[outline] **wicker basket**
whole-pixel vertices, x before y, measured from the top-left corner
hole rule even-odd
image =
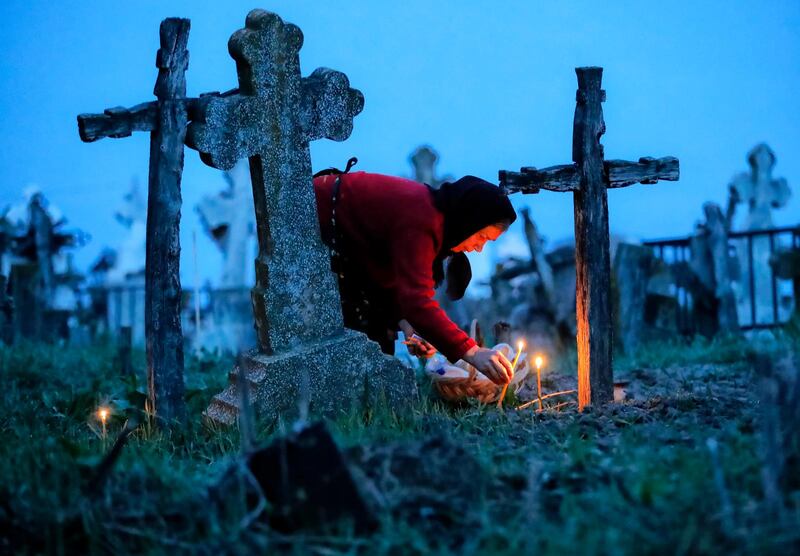
[[[474,398],[485,404],[496,402],[503,388],[490,381],[484,380],[477,380],[476,371],[471,365],[468,371],[470,376],[464,377],[444,377],[434,380],[433,384],[438,394],[444,399],[451,402],[460,401],[466,398]]]

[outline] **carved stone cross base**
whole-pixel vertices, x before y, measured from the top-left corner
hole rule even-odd
[[[343,334],[276,355],[269,355],[253,350],[244,355],[240,363],[246,366],[250,389],[250,400],[261,418],[271,419],[280,415],[290,418],[298,414],[301,400],[308,399],[310,412],[316,415],[337,416],[362,407],[386,407],[401,412],[417,396],[413,370],[405,366],[397,359],[381,353],[378,344],[367,339],[366,335],[346,329]],[[206,417],[217,423],[231,425],[236,422],[241,401],[238,385],[239,373],[238,369],[231,373],[231,383],[223,392],[215,396],[205,413]]]

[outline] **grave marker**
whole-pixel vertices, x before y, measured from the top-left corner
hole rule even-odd
[[[500,171],[500,182],[507,192],[538,193],[540,189],[565,192],[571,191],[574,195],[576,282],[576,293],[579,405],[581,409],[588,404],[601,404],[613,400],[612,342],[612,329],[610,297],[610,260],[607,189],[639,183],[654,183],[660,180],[676,181],[679,177],[679,163],[677,158],[640,158],[638,163],[618,160],[605,161],[600,138],[606,130],[601,103],[605,101],[605,91],[601,89],[602,68],[595,67],[576,68],[578,84],[573,130],[573,164],[556,166],[539,170],[529,167],[517,172]]]
[[[738,174],[729,185],[729,200],[732,220],[733,209],[738,202],[746,205],[747,211],[743,228],[749,231],[773,228],[772,210],[786,205],[792,193],[785,178],[773,178],[773,170],[776,163],[776,156],[767,144],[761,143],[750,151],[747,158],[751,171]],[[738,242],[741,273],[738,304],[739,322],[753,325],[766,322],[773,318],[772,293],[772,277],[768,260],[773,251],[768,235],[751,237],[748,243]],[[752,258],[752,273],[751,270],[749,258]]]
[[[145,285],[145,330],[147,350],[149,396],[152,407],[161,422],[181,421],[185,414],[183,371],[184,367],[183,344],[180,315],[181,291],[179,272],[180,241],[179,234],[181,199],[180,187],[183,168],[183,145],[188,120],[185,75],[188,65],[187,43],[190,24],[189,19],[167,18],[160,25],[160,46],[155,62],[159,70],[154,90],[157,101],[138,105],[130,109],[118,107],[106,110],[103,115],[83,114],[78,116],[79,131],[82,141],[89,142],[106,137],[127,137],[134,131],[151,131],[148,194]]]
[[[410,155],[409,160],[414,170],[414,174],[413,179],[418,182],[427,184],[436,189],[440,187],[442,183],[449,181],[453,181],[453,177],[449,175],[439,177],[436,168],[439,158],[438,153],[431,147],[427,145],[423,145],[419,147]]]
[[[362,334],[344,329],[337,283],[330,269],[329,253],[321,239],[312,179],[309,148],[310,141],[325,138],[342,141],[351,134],[354,116],[363,109],[363,94],[351,88],[345,74],[321,67],[305,79],[300,76],[299,52],[304,39],[299,28],[264,10],[254,10],[247,16],[245,28],[233,33],[228,48],[237,65],[240,92],[224,96],[202,96],[187,135],[187,145],[200,151],[202,160],[215,168],[231,169],[240,158],[249,158],[256,218],[259,252],[256,261],[256,285],[251,292],[260,349],[244,356],[255,406],[274,415],[293,409],[301,394],[301,371],[308,370],[311,406],[323,413],[345,408],[382,393],[392,405],[405,404],[415,391],[413,373],[393,358],[381,354],[376,343],[370,341]],[[233,384],[213,401],[206,414],[212,419],[232,424],[238,411],[237,376],[232,374]]]

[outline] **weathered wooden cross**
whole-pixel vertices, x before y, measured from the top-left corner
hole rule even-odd
[[[501,186],[508,192],[538,193],[541,189],[564,192],[571,191],[574,195],[574,214],[575,236],[578,375],[578,401],[581,409],[588,404],[601,404],[613,400],[612,339],[612,324],[610,298],[610,261],[607,189],[626,186],[636,183],[654,183],[660,180],[677,181],[679,177],[679,162],[677,158],[640,158],[638,163],[619,160],[605,161],[600,138],[606,129],[601,104],[605,99],[605,91],[601,89],[602,68],[596,67],[576,68],[578,83],[573,129],[572,164],[549,167],[541,170],[531,167],[523,167],[520,172],[499,171]]]
[[[151,131],[147,213],[145,287],[145,330],[147,351],[149,400],[161,423],[182,420],[185,412],[183,371],[184,367],[183,340],[180,317],[182,293],[179,272],[180,243],[179,232],[181,201],[180,188],[184,157],[183,147],[191,99],[186,99],[186,72],[188,65],[187,45],[190,23],[187,19],[170,18],[162,21],[160,28],[160,48],[155,61],[159,71],[154,91],[157,101],[140,104],[130,109],[120,108],[107,109],[103,114],[82,114],[77,117],[82,141],[90,142],[106,137],[127,137],[134,131]]]

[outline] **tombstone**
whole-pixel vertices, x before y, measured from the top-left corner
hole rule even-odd
[[[143,194],[137,180],[134,178],[122,202],[114,212],[115,220],[127,230],[122,240],[115,249],[105,251],[94,265],[95,275],[98,280],[97,287],[102,288],[105,299],[101,303],[105,310],[105,321],[107,325],[107,332],[114,336],[118,336],[123,328],[130,326],[133,346],[145,346],[145,276],[147,199]]]
[[[128,230],[115,250],[113,263],[107,271],[105,277],[106,282],[110,284],[122,284],[129,276],[143,275],[145,270],[146,244],[147,198],[143,195],[137,180],[133,180],[129,190],[123,197],[123,201],[116,210],[114,215],[117,222]]]
[[[679,163],[675,157],[657,159],[641,157],[637,163],[618,160],[605,161],[602,146],[599,141],[605,129],[601,104],[605,99],[605,91],[601,90],[602,67],[576,68],[578,86],[573,131],[573,164],[556,166],[539,170],[532,168],[522,168],[520,172],[500,172],[501,185],[509,192],[537,193],[541,189],[574,193],[574,199],[577,320],[578,386],[579,408],[583,408],[588,404],[602,404],[613,400],[612,342],[612,329],[610,299],[610,283],[611,277],[607,198],[607,189],[639,183],[654,183],[660,180],[676,181],[679,175]]]
[[[710,337],[718,333],[732,334],[738,332],[739,327],[736,309],[736,302],[732,282],[732,262],[729,256],[728,236],[722,209],[714,203],[706,203],[703,208],[706,219],[704,224],[700,225],[697,232],[691,241],[691,256],[690,267],[702,288],[696,287],[692,288],[693,307],[699,332],[706,336]]]
[[[219,287],[213,294],[205,324],[194,339],[195,347],[236,352],[253,345],[255,338],[248,292],[253,283],[249,278],[255,250],[255,222],[252,190],[247,160],[242,160],[231,170],[223,174],[228,185],[227,189],[213,196],[205,196],[196,207],[205,231],[212,239],[222,254],[222,269],[219,281]]]
[[[68,339],[70,334],[69,320],[78,309],[77,283],[82,278],[71,266],[71,257],[63,254],[66,248],[81,246],[86,240],[85,234],[77,230],[64,231],[60,229],[66,221],[48,210],[48,204],[42,192],[29,190],[29,198],[27,208],[27,218],[23,217],[18,209],[9,242],[10,262],[10,281],[22,292],[21,296],[33,295],[35,302],[26,299],[20,309],[24,314],[29,309],[34,311],[30,324],[21,324],[23,337],[38,340]],[[25,267],[14,273],[14,267]],[[18,316],[20,324],[25,316]]]
[[[644,338],[645,320],[645,308],[647,296],[647,287],[654,261],[654,256],[652,249],[644,246],[625,243],[620,243],[617,247],[613,263],[614,282],[616,295],[615,311],[616,315],[615,322],[618,342],[624,353],[632,353],[638,348]]]
[[[453,181],[453,176],[447,175],[439,177],[436,171],[436,166],[439,159],[439,155],[433,148],[428,145],[422,145],[415,150],[409,157],[409,161],[413,168],[413,179],[418,182],[426,184],[436,189],[440,187],[442,183]]]
[[[786,206],[791,193],[785,178],[773,178],[772,174],[776,161],[775,153],[763,142],[753,148],[748,154],[749,172],[740,173],[734,177],[729,186],[729,198],[732,205],[745,204],[747,209],[742,228],[747,231],[768,229],[773,227],[772,210]],[[737,246],[740,260],[741,276],[738,287],[738,317],[740,322],[754,324],[771,320],[773,311],[772,298],[772,283],[769,260],[772,251],[769,236],[757,236],[752,238],[752,246],[745,241],[738,242]],[[751,307],[750,296],[751,286],[755,297],[755,307]],[[750,276],[749,251],[752,251],[752,259],[753,277]]]
[[[691,276],[691,271],[681,273],[677,272],[676,265],[667,264],[662,260],[658,259],[653,262],[653,266],[647,283],[646,292],[644,317],[645,331],[645,339],[649,341],[662,341],[679,335],[682,331],[679,326],[679,319],[681,308],[678,302],[676,286],[685,287],[683,280],[679,275]]]
[[[365,404],[385,403],[398,409],[415,395],[414,373],[394,358],[381,354],[378,345],[359,332],[344,329],[336,279],[330,270],[329,252],[321,240],[312,181],[309,142],[321,138],[343,141],[352,131],[352,118],[363,109],[363,95],[350,87],[346,75],[329,69],[316,69],[308,78],[300,78],[299,51],[304,40],[300,29],[270,12],[254,9],[247,17],[245,27],[232,35],[228,48],[237,65],[240,91],[234,95],[201,97],[196,119],[189,125],[187,145],[200,151],[202,161],[216,168],[231,169],[240,158],[249,158],[253,190],[259,248],[252,299],[258,335],[258,349],[243,356],[254,404],[263,413],[275,416],[296,410],[299,397],[308,395],[312,411],[332,413]],[[230,386],[213,400],[205,415],[221,423],[234,423],[240,406],[235,373]],[[309,392],[301,392],[302,375],[308,376]]]

